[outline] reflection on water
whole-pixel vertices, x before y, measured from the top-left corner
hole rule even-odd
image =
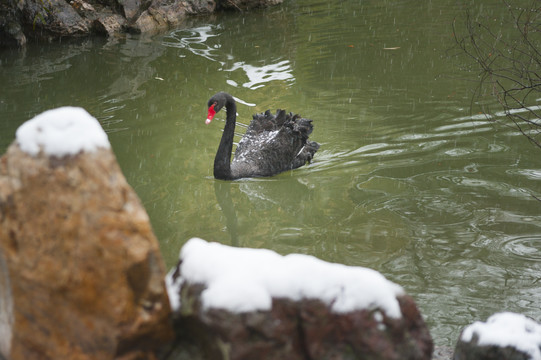
[[[219,36],[220,26],[208,26],[204,26],[188,29],[182,29],[173,31],[166,37],[162,41],[163,45],[170,47],[173,47],[186,50],[197,56],[199,56],[212,61],[219,61],[220,52],[217,51],[220,47],[219,44],[206,44],[208,39]],[[187,54],[181,53],[177,55],[182,58],[186,58]]]
[[[262,66],[248,63],[244,61],[235,61],[235,56],[231,53],[224,52],[220,39],[220,26],[203,26],[195,28],[175,30],[162,41],[165,46],[183,49],[188,51],[196,56],[200,56],[206,59],[217,62],[224,66],[233,61],[233,64],[219,70],[229,72],[235,72],[240,69],[248,79],[248,81],[242,82],[242,86],[252,90],[255,90],[264,86],[269,82],[279,80],[293,82],[294,78],[289,60],[284,60],[268,63],[268,59],[262,59],[257,62],[263,62]],[[233,87],[237,87],[238,83],[233,79],[229,79],[225,81]],[[179,57],[186,57],[186,54],[179,54]],[[238,76],[235,78],[242,78]]]
[[[12,140],[18,125],[38,112],[61,105],[81,105],[100,120],[110,138],[121,167],[147,209],[168,267],[176,263],[180,246],[192,236],[242,246],[271,248],[281,253],[304,252],[331,261],[374,268],[401,285],[416,299],[438,345],[453,345],[462,326],[501,310],[515,311],[540,319],[541,302],[540,222],[541,174],[538,151],[512,129],[498,127],[483,114],[469,113],[475,74],[459,72],[463,60],[444,56],[453,42],[451,24],[463,10],[454,0],[426,1],[339,2],[292,0],[280,7],[248,13],[229,13],[210,18],[194,18],[186,27],[155,38],[128,37],[116,40],[30,46],[25,52],[1,52],[0,81],[11,85],[0,92],[0,145],[5,149]],[[312,138],[322,145],[311,165],[267,179],[245,179],[229,183],[212,179],[212,163],[222,133],[223,121],[205,127],[206,99],[222,89],[236,96],[239,121],[248,123],[253,113],[282,108],[315,120]],[[504,10],[496,0],[483,3],[483,11],[496,13]],[[496,111],[489,119],[494,121],[505,115]]]
[[[249,80],[249,81],[242,84],[242,86],[253,90],[263,87],[265,83],[278,80],[290,81],[294,80],[291,67],[288,60],[284,60],[277,63],[259,66],[255,66],[241,62],[236,62],[231,68],[226,70],[232,72],[238,69],[243,70],[246,74]],[[236,87],[236,83],[232,80],[227,83]]]
[[[220,208],[226,219],[226,229],[230,236],[230,244],[234,246],[238,246],[238,235],[237,231],[238,223],[236,211],[231,196],[231,183],[223,181],[215,181],[214,186],[216,198],[217,201],[220,206]]]

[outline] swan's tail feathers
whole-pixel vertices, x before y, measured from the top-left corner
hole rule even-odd
[[[303,166],[308,163],[311,163],[315,153],[316,153],[320,146],[317,142],[307,141],[298,153],[294,160],[292,164],[292,169],[294,169]]]
[[[284,110],[278,109],[275,115],[270,112],[270,110],[265,111],[265,113],[261,113],[253,115],[253,119],[249,127],[256,133],[259,133],[263,131],[273,131],[281,128],[288,119]]]
[[[306,140],[312,132],[313,130],[312,120],[304,118],[302,118],[298,115],[294,115],[293,127],[293,131],[296,133],[300,134],[302,138]]]
[[[306,155],[306,162],[309,163],[310,163],[313,158],[314,154],[316,153],[320,146],[317,142],[311,141],[307,141],[306,145],[304,147]]]
[[[285,123],[289,120],[289,116],[287,115],[286,114],[285,110],[278,109],[274,118],[274,121],[277,128],[281,128],[284,124]]]

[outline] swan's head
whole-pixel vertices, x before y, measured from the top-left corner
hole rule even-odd
[[[225,105],[227,101],[227,94],[222,92],[215,94],[214,96],[210,98],[207,105],[208,107],[208,113],[207,118],[205,122],[208,126],[212,120],[216,113],[220,111]]]

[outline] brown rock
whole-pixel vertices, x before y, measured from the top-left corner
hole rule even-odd
[[[187,15],[211,13],[215,9],[215,5],[213,1],[203,2],[196,2],[181,0],[154,0],[149,8],[142,12],[130,29],[130,31],[134,32],[151,33],[178,26],[183,22]]]
[[[56,39],[67,37],[87,36],[93,34],[112,36],[118,33],[129,32],[142,33],[154,33],[178,26],[183,22],[187,15],[198,14],[205,14],[221,9],[245,10],[279,4],[284,0],[210,0],[206,1],[192,0],[42,0],[9,1],[1,0],[0,5],[0,47],[24,46],[28,40],[41,39]]]
[[[10,359],[68,359],[154,358],[153,351],[172,335],[169,322],[170,308],[163,281],[164,267],[157,240],[152,232],[148,217],[136,195],[124,178],[110,149],[99,148],[94,152],[81,152],[74,156],[54,157],[40,152],[35,158],[22,151],[14,142],[0,161],[0,355]]]
[[[150,6],[152,0],[124,0],[120,2],[122,10],[124,16],[128,22],[132,22],[136,20],[139,15]]]
[[[46,1],[32,0],[24,2],[25,6],[23,11],[24,17],[24,25],[29,24],[33,24],[34,33],[29,32],[25,35],[35,37],[50,37],[54,38],[68,36],[73,37],[77,36],[88,35],[89,31],[89,24],[88,20],[80,16],[74,8],[64,0],[48,0]]]
[[[26,44],[27,40],[22,30],[21,25],[17,22],[10,19],[5,19],[4,21],[0,20],[0,47],[22,47]],[[2,15],[0,13],[0,18]]]
[[[69,3],[72,7],[80,16],[85,17],[91,17],[93,13],[97,12],[96,11],[94,7],[90,4],[82,0],[73,0]]]
[[[123,28],[126,27],[127,22],[123,17],[117,14],[103,12],[93,21],[92,25],[93,31],[99,34],[104,34],[112,37],[115,33],[120,33]]]
[[[425,324],[411,296],[403,295],[398,298],[403,317],[398,319],[386,316],[385,312],[361,310],[345,314],[336,314],[329,311],[328,307],[320,302],[305,302],[301,310],[301,317],[305,341],[309,354],[309,358],[318,359],[347,359],[430,359],[433,350],[431,337]]]
[[[518,350],[513,347],[485,346],[480,346],[477,344],[459,342],[456,348],[453,356],[453,360],[532,360],[533,358],[527,354]]]
[[[376,311],[361,310],[343,314],[332,313],[327,305],[318,300],[304,300],[299,302],[274,298],[271,310],[236,314],[222,309],[211,309],[203,312],[197,304],[198,311],[189,314],[185,313],[177,318],[176,325],[184,341],[197,343],[204,359],[376,359],[380,360],[431,359],[433,346],[429,332],[418,311],[405,313],[402,319],[395,319],[384,316],[381,320],[375,318]],[[408,307],[415,306],[411,297],[403,296],[400,300],[402,310]],[[184,289],[187,293],[195,290]]]

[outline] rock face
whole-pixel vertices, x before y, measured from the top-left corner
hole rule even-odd
[[[466,327],[462,332],[455,349],[453,360],[528,360],[541,359],[541,325],[532,319],[520,314],[506,312],[495,314],[488,318],[486,323],[480,322],[476,322]]]
[[[187,15],[210,13],[220,9],[242,10],[278,4],[284,0],[121,0],[1,0],[0,5],[0,46],[24,46],[28,39],[55,39],[65,37],[87,36],[93,34],[98,34],[110,36],[123,32],[146,33],[159,31],[177,26],[182,22]]]
[[[195,244],[192,238],[183,249],[179,266],[168,274],[168,290],[175,308],[176,327],[179,332],[179,347],[187,343],[198,344],[196,355],[190,356],[206,359],[387,359],[431,359],[433,344],[427,328],[412,298],[399,290],[381,276],[374,281],[371,273],[357,272],[358,268],[351,268],[327,263],[299,254],[293,258],[274,256],[260,258],[254,248],[245,256],[236,257],[227,250],[222,254],[232,262],[223,267],[219,256],[211,248],[216,245]],[[326,277],[335,270],[340,279],[347,278],[346,282],[336,284],[332,276]],[[260,269],[269,272],[271,276],[259,276]],[[266,303],[266,289],[271,293],[270,303]],[[206,255],[194,259],[195,253],[200,251]],[[277,296],[283,289],[287,294]],[[349,270],[353,270],[353,276],[348,276]],[[321,291],[314,288],[321,285]],[[370,301],[364,301],[365,295]],[[230,270],[235,267],[240,271]]]
[[[0,161],[0,358],[15,359],[71,359],[154,358],[154,351],[172,336],[169,304],[163,280],[165,273],[157,241],[152,232],[148,217],[136,195],[127,183],[106,141],[105,133],[90,134],[94,129],[78,121],[81,114],[94,120],[83,109],[66,109],[62,112],[50,111],[44,119],[23,131],[24,124],[17,132],[18,137]]]
[[[176,325],[184,339],[189,341],[198,343],[205,359],[376,359],[380,360],[391,359],[431,359],[432,341],[425,325],[411,297],[403,295],[399,300],[405,316],[399,320],[380,315],[378,311],[359,310],[344,314],[333,313],[327,305],[317,300],[309,300],[293,301],[281,298],[273,299],[271,310],[237,314],[221,309],[202,310],[197,299],[202,287],[195,285],[187,285],[184,290],[187,296],[182,300],[193,301],[193,308],[183,309],[183,313],[177,319]]]

